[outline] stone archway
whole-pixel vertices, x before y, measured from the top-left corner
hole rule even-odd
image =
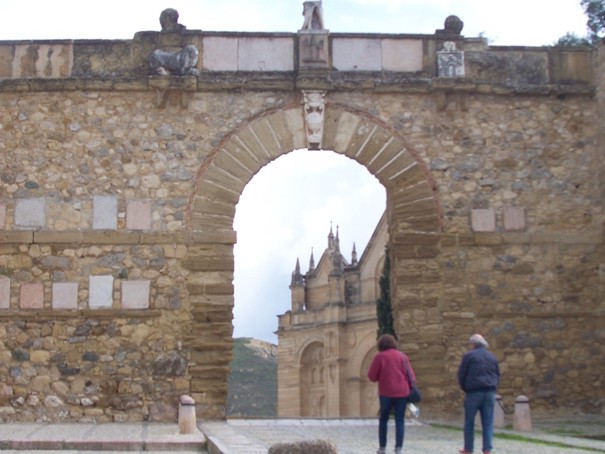
[[[390,234],[400,230],[408,230],[422,232],[438,232],[442,226],[441,210],[435,195],[434,186],[430,174],[413,150],[402,138],[397,136],[378,120],[360,112],[354,112],[341,106],[326,104],[323,148],[342,154],[365,166],[386,188],[389,215]],[[194,231],[231,230],[237,202],[245,186],[262,167],[278,157],[291,151],[307,147],[304,118],[302,108],[297,106],[268,112],[254,119],[223,140],[201,167],[190,203],[188,225]]]
[[[300,389],[301,416],[310,417],[326,417],[326,388],[325,355],[324,345],[319,342],[312,342],[303,349],[300,360],[300,380],[299,391]]]
[[[226,396],[226,380],[231,352],[233,294],[233,245],[236,241],[233,226],[236,205],[246,185],[261,168],[280,156],[296,149],[308,148],[303,109],[301,105],[283,107],[258,116],[229,135],[216,147],[200,168],[188,210],[188,226],[190,230],[191,242],[185,264],[192,272],[189,288],[194,325],[192,330],[201,336],[191,338],[192,363],[190,369],[192,377],[191,392],[201,398],[201,413],[213,417],[224,416],[224,403]],[[404,268],[406,260],[415,258],[417,248],[425,247],[417,239],[426,235],[432,236],[440,231],[442,222],[440,209],[429,172],[406,141],[370,115],[327,102],[325,110],[323,148],[345,155],[361,164],[382,183],[386,190],[390,245],[396,267],[398,259]],[[393,280],[393,295],[397,294],[399,272],[395,272]]]

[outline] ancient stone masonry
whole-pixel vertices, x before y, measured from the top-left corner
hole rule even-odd
[[[201,418],[224,418],[228,368],[232,346],[234,213],[243,188],[262,167],[291,150],[316,147],[341,153],[365,166],[385,187],[396,328],[402,334],[425,394],[424,414],[448,412],[461,397],[453,378],[468,335],[477,330],[488,336],[504,370],[501,390],[505,403],[522,394],[532,399],[532,411],[603,411],[605,250],[603,245],[604,199],[603,48],[489,47],[484,39],[461,36],[461,20],[449,19],[443,31],[425,35],[345,34],[328,32],[315,16],[308,27],[293,33],[204,32],[182,26],[175,10],[162,14],[160,31],[141,31],[128,40],[0,41],[0,420],[95,421],[175,420],[180,395],[191,394]],[[438,51],[464,52],[454,65],[456,77],[441,77]],[[344,344],[333,347],[335,363]]]

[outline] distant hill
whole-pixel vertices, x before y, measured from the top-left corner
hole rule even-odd
[[[227,417],[260,417],[275,418],[277,414],[277,345],[255,339],[247,338],[235,338],[234,344],[233,358],[231,364],[231,372],[228,378]]]

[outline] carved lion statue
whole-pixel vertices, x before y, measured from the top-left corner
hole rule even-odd
[[[189,44],[180,50],[175,52],[156,49],[150,55],[148,60],[150,69],[155,73],[159,75],[176,75],[180,76],[193,75],[197,75],[198,50],[196,46]]]

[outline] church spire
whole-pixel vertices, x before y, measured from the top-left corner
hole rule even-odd
[[[333,251],[335,247],[333,230],[332,227],[332,221],[330,224],[330,231],[328,237],[328,249],[329,251]]]
[[[358,262],[357,259],[357,254],[355,242],[354,241],[351,257],[351,264],[352,266],[356,266]]]
[[[340,251],[340,247],[339,232],[339,226],[337,225],[336,231],[336,235],[334,243],[336,252],[337,251]]]
[[[290,288],[304,285],[303,275],[301,274],[300,267],[299,259],[297,258],[296,262],[295,269],[292,273],[292,278]]]
[[[313,248],[311,248],[311,253],[309,262],[309,266],[308,273],[312,273],[315,269],[315,265],[313,252]]]

